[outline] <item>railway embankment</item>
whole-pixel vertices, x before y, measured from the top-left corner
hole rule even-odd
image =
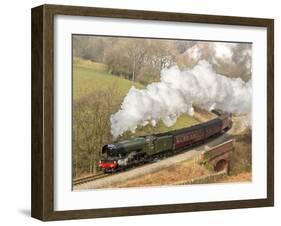
[[[97,179],[74,185],[73,190],[96,189],[114,188],[135,187],[141,187],[167,185],[208,183],[231,182],[240,181],[240,178],[247,173],[247,177],[243,177],[243,181],[251,181],[251,175],[250,169],[251,165],[251,139],[250,130],[244,122],[246,120],[240,116],[239,117],[233,116],[233,128],[225,134],[205,144],[195,148],[188,149],[181,153],[174,156],[141,166],[122,172]],[[215,172],[209,168],[201,164],[199,160],[200,160],[203,152],[230,139],[233,139],[234,150],[235,150],[229,164],[230,170],[230,176],[225,171]],[[194,116],[198,121],[203,122],[207,121],[216,117],[215,114],[196,107]]]

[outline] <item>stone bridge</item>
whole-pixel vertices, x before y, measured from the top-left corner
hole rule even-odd
[[[211,166],[212,169],[217,172],[225,170],[228,172],[229,168],[229,164],[231,157],[231,155],[234,150],[234,145],[233,140],[230,140],[218,145],[211,148],[207,147],[207,149],[202,153],[201,160],[201,164],[205,164],[206,165]]]

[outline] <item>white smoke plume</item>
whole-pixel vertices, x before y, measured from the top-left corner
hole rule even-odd
[[[169,69],[165,69],[161,71],[161,75],[160,82],[150,84],[144,89],[131,88],[124,99],[122,104],[120,110],[111,116],[111,133],[115,139],[127,131],[134,132],[138,126],[144,126],[150,123],[154,126],[161,119],[167,127],[172,126],[180,115],[184,114],[193,115],[193,105],[209,110],[216,108],[237,114],[246,114],[250,115],[251,109],[252,86],[250,81],[246,83],[239,78],[229,78],[215,73],[211,65],[206,61],[200,61],[195,67],[190,70],[182,71],[176,66]]]

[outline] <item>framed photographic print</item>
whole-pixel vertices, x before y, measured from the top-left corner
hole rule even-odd
[[[268,19],[205,15],[52,5],[43,5],[32,9],[32,216],[45,221],[54,220],[107,217],[240,208],[273,206],[274,202],[274,29],[274,20]]]

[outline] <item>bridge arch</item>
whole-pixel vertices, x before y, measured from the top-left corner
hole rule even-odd
[[[234,151],[234,145],[232,140],[230,140],[223,143],[208,149],[203,153],[203,162],[204,164],[209,163],[209,164],[213,169],[216,172],[218,172],[226,170],[227,174],[229,172],[229,168],[231,156],[233,151]]]
[[[225,169],[228,173],[229,163],[226,159],[221,159],[215,163],[214,166],[214,171],[217,172],[224,171]]]

